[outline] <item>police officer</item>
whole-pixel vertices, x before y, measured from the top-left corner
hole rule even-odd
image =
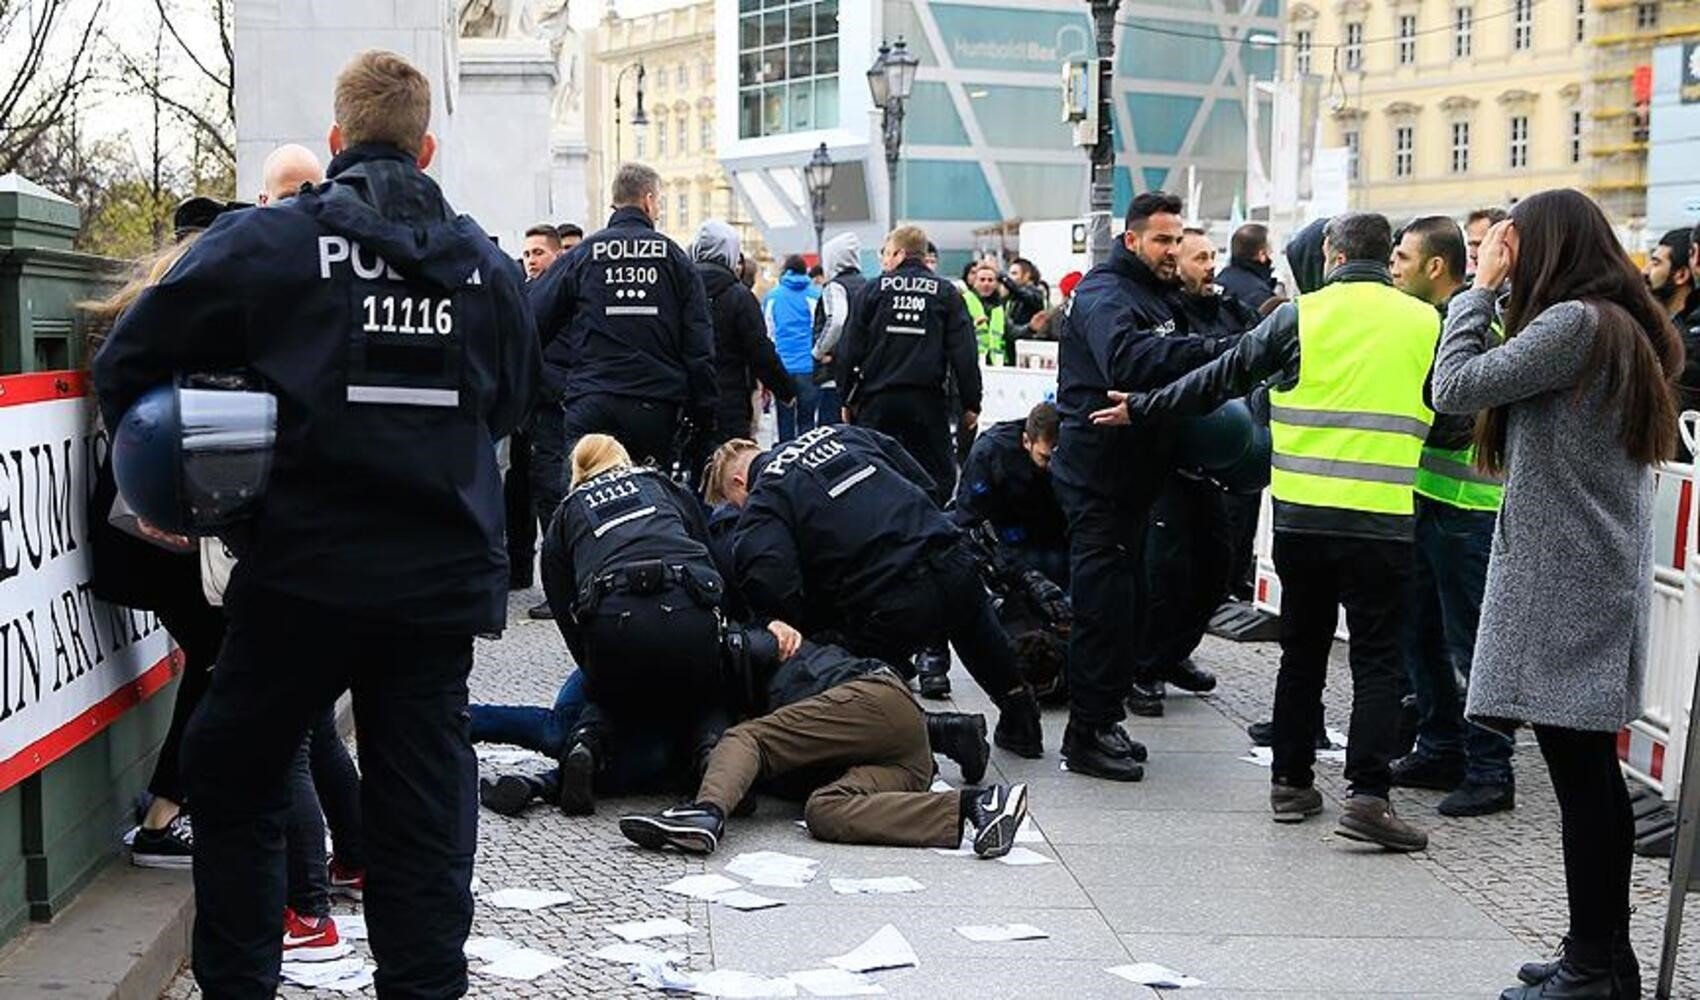
[[[1396,815],[1389,802],[1390,764],[1398,737],[1402,673],[1401,636],[1408,603],[1414,512],[1413,484],[1433,414],[1423,396],[1441,326],[1434,307],[1390,288],[1387,269],[1392,230],[1383,216],[1353,212],[1330,219],[1324,232],[1324,257],[1330,267],[1324,288],[1278,308],[1221,359],[1153,393],[1140,394],[1092,415],[1104,425],[1125,424],[1131,414],[1204,414],[1274,375],[1281,380],[1272,394],[1274,555],[1281,582],[1282,657],[1275,700],[1271,809],[1276,822],[1299,823],[1321,812],[1323,801],[1313,784],[1314,735],[1322,713],[1322,688],[1342,603],[1352,637],[1353,709],[1345,773],[1350,788],[1335,833],[1398,851],[1423,850],[1428,836]]]
[[[900,444],[880,433],[846,425],[828,425],[759,457],[754,449],[726,449],[708,475],[743,512],[735,528],[733,549],[739,585],[756,619],[777,618],[796,623],[813,639],[836,642],[858,653],[898,665],[923,646],[953,642],[968,671],[1002,711],[993,738],[998,745],[1027,758],[1042,755],[1042,735],[1037,704],[1021,678],[1008,640],[998,623],[979,578],[975,556],[960,530],[928,499],[934,483]]]
[[[561,399],[561,455],[568,455],[579,437],[592,432],[611,434],[639,461],[669,470],[678,456],[680,421],[686,418],[697,436],[712,434],[717,395],[714,365],[714,334],[703,284],[691,257],[653,226],[659,212],[660,180],[654,169],[629,162],[619,168],[611,188],[615,210],[607,226],[564,255],[527,290],[544,344],[543,359]],[[566,484],[558,469],[538,471],[551,479],[557,504]]]
[[[1177,253],[1182,234],[1181,199],[1159,191],[1136,196],[1128,211],[1125,232],[1108,261],[1095,266],[1076,286],[1060,337],[1058,407],[1063,419],[1051,467],[1059,501],[1070,522],[1071,597],[1075,613],[1069,648],[1070,719],[1062,749],[1072,772],[1132,782],[1143,778],[1144,747],[1130,740],[1120,724],[1132,681],[1132,666],[1143,620],[1143,548],[1148,511],[1170,468],[1164,429],[1153,421],[1126,428],[1094,426],[1090,414],[1103,406],[1111,389],[1159,386],[1211,360],[1225,349],[1227,340],[1183,335],[1173,313]]]
[[[882,275],[864,289],[854,307],[840,346],[840,387],[855,423],[887,434],[907,449],[931,479],[929,494],[941,508],[949,497],[956,479],[945,381],[948,373],[954,374],[962,408],[961,425],[971,431],[977,422],[982,390],[974,336],[960,291],[924,264],[928,245],[925,233],[915,226],[900,226],[889,235],[881,251]]]
[[[337,78],[328,183],[274,207],[222,215],[159,285],[143,293],[113,331],[93,366],[103,417],[112,427],[144,392],[185,373],[246,369],[277,398],[277,434],[269,486],[225,595],[231,625],[210,688],[185,737],[185,774],[194,807],[196,910],[192,968],[207,998],[272,996],[278,986],[285,890],[282,830],[290,801],[285,772],[311,721],[352,687],[365,778],[366,902],[380,994],[452,998],[468,989],[463,945],[474,913],[470,889],[476,834],[476,765],[465,722],[473,634],[502,627],[509,570],[503,544],[502,490],[493,442],[517,427],[533,390],[538,351],[518,269],[469,217],[457,216],[423,170],[437,149],[427,129],[432,96],[425,76],[393,52],[369,51],[357,56]]]
[[[997,423],[978,437],[963,469],[951,514],[954,522],[966,529],[985,523],[994,531],[999,545],[1012,562],[1024,568],[1038,570],[1062,588],[1068,587],[1067,525],[1051,484],[1050,466],[1061,419],[1053,402],[1036,403],[1025,419]]]

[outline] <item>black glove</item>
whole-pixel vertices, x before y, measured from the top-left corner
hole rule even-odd
[[[1037,611],[1047,627],[1058,634],[1066,636],[1072,625],[1073,618],[1071,601],[1066,593],[1056,584],[1037,570],[1028,570],[1022,573],[1022,584],[1027,598]]]

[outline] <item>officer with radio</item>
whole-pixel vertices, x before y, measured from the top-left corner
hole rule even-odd
[[[361,739],[368,860],[365,900],[380,996],[454,997],[468,989],[463,945],[471,924],[477,766],[467,734],[467,685],[474,634],[503,627],[509,568],[504,543],[502,486],[493,443],[519,426],[533,392],[538,351],[518,269],[471,218],[456,214],[424,170],[435,154],[427,78],[395,53],[369,51],[356,56],[337,77],[328,183],[271,208],[222,214],[159,284],[143,291],[92,363],[103,417],[115,429],[114,472],[131,508],[168,531],[203,534],[227,529],[228,518],[205,519],[204,492],[245,468],[257,474],[229,495],[247,504],[243,549],[225,597],[231,624],[210,687],[184,739],[185,776],[196,815],[194,973],[208,1000],[272,996],[278,987],[285,891],[282,827],[291,801],[286,769],[314,719],[351,687]],[[120,427],[137,401],[192,373],[244,371],[275,399],[275,438],[268,461],[263,439],[226,456],[240,468],[170,470],[173,463],[214,461],[215,451]]]
[[[679,455],[681,420],[688,421],[696,437],[712,434],[717,398],[713,327],[703,283],[691,256],[654,228],[659,212],[660,180],[654,169],[631,162],[620,167],[611,188],[615,210],[607,226],[563,256],[526,290],[536,317],[549,381],[561,401],[559,447],[554,468],[544,473],[553,484],[556,505],[566,489],[564,459],[582,435],[598,431],[616,437],[637,461],[669,470]],[[539,412],[539,438],[553,413]]]

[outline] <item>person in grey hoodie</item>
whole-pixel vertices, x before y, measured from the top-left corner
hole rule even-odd
[[[755,416],[751,398],[758,382],[786,405],[795,400],[795,389],[767,333],[760,303],[739,280],[740,237],[724,220],[710,219],[703,223],[689,251],[705,287],[714,333],[714,360],[718,398],[715,430],[699,454],[689,457],[689,469],[699,470],[717,445],[733,438],[753,438]]]
[[[812,353],[815,363],[815,377],[820,389],[816,409],[815,426],[840,422],[842,404],[834,374],[836,367],[834,353],[858,293],[867,281],[860,268],[860,247],[858,235],[847,231],[825,242],[822,253],[825,270],[830,277],[822,288],[820,307],[814,312],[814,342]]]
[[[1435,409],[1458,414],[1486,411],[1475,433],[1479,466],[1505,475],[1504,497],[1493,539],[1465,714],[1471,721],[1508,731],[1519,723],[1532,724],[1559,800],[1570,922],[1560,961],[1525,967],[1501,1000],[1638,997],[1639,968],[1627,937],[1634,820],[1617,754],[1617,731],[1640,713],[1653,581],[1654,466],[1674,453],[1678,424],[1672,381],[1683,365],[1682,341],[1618,242],[1601,208],[1577,190],[1552,190],[1530,196],[1490,231],[1480,250],[1472,288],[1453,298],[1432,375]],[[1493,331],[1497,296],[1508,280],[1502,344]]]

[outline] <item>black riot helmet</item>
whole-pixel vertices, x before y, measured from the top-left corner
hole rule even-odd
[[[167,384],[148,391],[131,406],[112,435],[112,468],[117,487],[131,510],[155,527],[171,533],[194,536],[215,535],[255,514],[269,479],[276,433],[277,401],[271,393],[244,389],[196,388]]]

